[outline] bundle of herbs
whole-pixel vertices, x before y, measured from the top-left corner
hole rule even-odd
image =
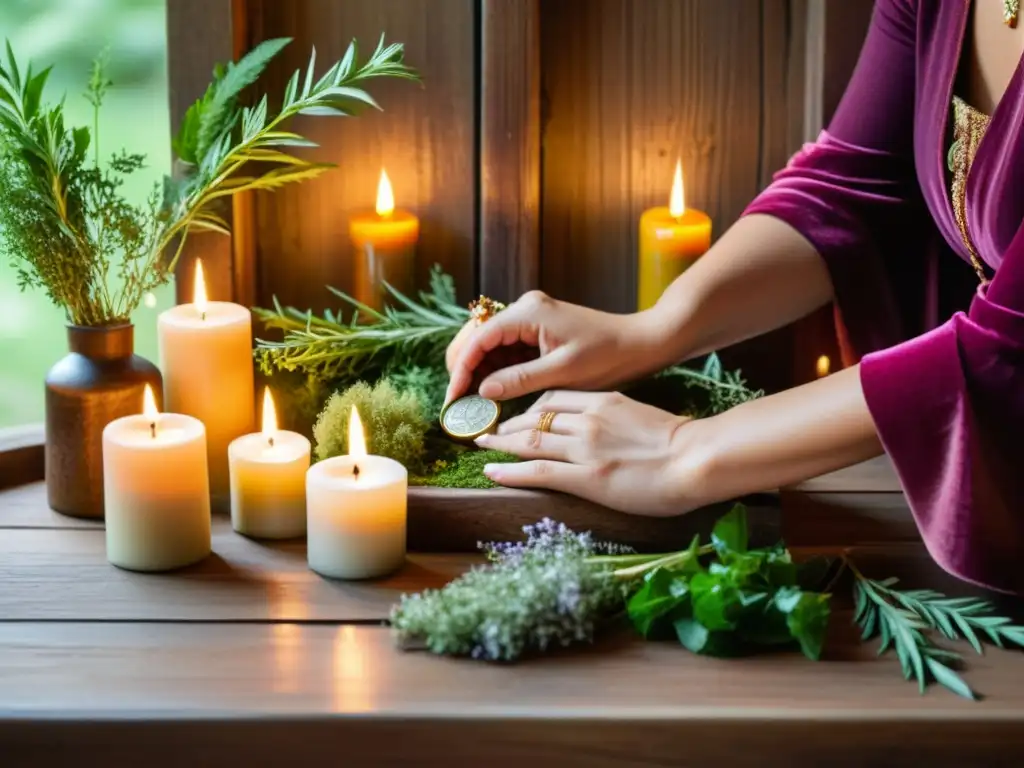
[[[276,109],[265,94],[248,107],[241,102],[243,90],[255,83],[270,61],[290,42],[287,38],[264,41],[235,63],[218,66],[206,93],[189,108],[173,142],[178,173],[165,179],[142,206],[130,202],[121,191],[126,178],[144,167],[145,157],[117,151],[103,164],[99,132],[101,108],[110,86],[102,56],[95,62],[85,95],[95,111],[92,127],[66,125],[63,101],[46,105],[43,94],[51,69],[20,68],[9,43],[5,62],[0,59],[0,253],[15,265],[22,288],[42,288],[66,313],[69,324],[102,327],[126,323],[148,292],[169,281],[188,234],[198,230],[228,233],[223,207],[226,198],[245,190],[271,190],[318,176],[332,166],[290,154],[289,148],[317,146],[285,126],[295,115],[350,116],[365,106],[378,107],[361,85],[367,80],[385,77],[414,78],[415,74],[402,61],[402,45],[385,45],[383,38],[371,56],[360,64],[354,44],[317,79],[315,50],[305,71],[294,72]]]
[[[450,441],[437,424],[449,378],[443,362],[446,348],[473,314],[457,302],[454,280],[437,266],[431,271],[430,288],[414,299],[387,285],[392,302],[381,312],[332,287],[327,290],[346,306],[319,316],[274,302],[273,309],[254,309],[266,329],[280,334],[279,340],[258,339],[256,355],[259,366],[281,395],[291,428],[312,432],[320,459],[346,452],[348,414],[353,404],[372,421],[383,413],[380,429],[417,436],[400,444],[376,446],[375,451],[404,463],[416,484],[461,488],[495,488],[482,471],[485,464],[517,460],[508,454],[472,450]],[[748,388],[739,371],[725,371],[718,356],[712,353],[697,367],[675,366],[622,390],[633,398],[677,413],[698,416],[712,415],[759,396],[763,393]],[[526,410],[535,397],[502,403],[504,419]],[[411,398],[420,404],[419,411],[398,405]],[[375,390],[386,381],[387,390]]]
[[[549,519],[525,528],[526,542],[481,545],[489,560],[440,589],[404,596],[391,612],[391,624],[400,647],[491,661],[514,661],[530,655],[591,640],[623,619],[648,640],[674,640],[693,653],[721,657],[745,656],[761,649],[795,647],[813,661],[821,657],[831,614],[830,586],[814,588],[825,572],[817,567],[798,566],[783,543],[763,549],[749,549],[745,508],[738,504],[716,523],[708,543],[696,538],[686,550],[664,554],[637,554],[614,544],[595,541],[589,533],[577,533]],[[954,669],[963,664],[961,655],[935,644],[929,635],[932,630],[951,640],[965,639],[982,654],[981,635],[998,646],[1024,646],[1024,628],[994,613],[993,605],[979,598],[949,598],[930,590],[897,590],[893,579],[878,581],[865,577],[848,558],[840,564],[854,575],[855,620],[865,641],[880,635],[879,656],[894,650],[906,679],[916,680],[922,693],[932,680],[963,697],[977,697]],[[827,585],[839,581],[834,573]]]

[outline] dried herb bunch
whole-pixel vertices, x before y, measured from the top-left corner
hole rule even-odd
[[[229,232],[219,207],[225,198],[244,190],[268,190],[314,177],[332,166],[287,153],[288,148],[317,146],[284,126],[294,115],[349,116],[363,106],[378,106],[369,94],[358,86],[368,79],[383,77],[415,78],[402,61],[402,45],[380,43],[368,60],[359,64],[355,44],[319,78],[315,78],[315,50],[304,73],[297,70],[287,85],[279,109],[271,110],[266,94],[251,107],[240,105],[241,92],[256,81],[271,60],[290,42],[287,38],[263,42],[237,62],[217,67],[207,92],[189,108],[173,144],[180,172],[155,189],[144,205],[131,204],[121,192],[125,179],[144,167],[145,157],[117,152],[103,165],[100,148],[99,115],[109,86],[103,55],[95,61],[85,94],[95,113],[92,127],[66,126],[63,102],[44,104],[44,91],[51,69],[33,72],[31,65],[22,71],[8,42],[5,62],[0,60],[0,253],[16,265],[21,288],[42,288],[75,325],[99,326],[125,323],[149,291],[168,281],[188,234],[196,230]],[[176,241],[177,250],[167,258],[164,252]]]

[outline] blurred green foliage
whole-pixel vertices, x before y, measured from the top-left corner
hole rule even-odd
[[[166,3],[174,0],[0,0],[0,38],[9,38],[22,62],[31,60],[36,67],[54,65],[46,98],[55,101],[66,95],[66,115],[74,124],[89,124],[92,110],[83,97],[92,59],[104,48],[109,48],[109,74],[114,82],[101,117],[101,151],[105,156],[121,149],[148,155],[147,167],[125,190],[141,202],[170,166],[170,132],[168,103],[166,31]],[[64,316],[40,293],[20,293],[15,282],[15,273],[9,264],[0,263],[0,427],[41,421],[43,412],[44,378],[49,367],[66,353]],[[156,296],[155,306],[141,308],[135,317],[137,352],[155,361],[157,356],[155,325],[158,311],[172,302],[173,288],[167,287]]]

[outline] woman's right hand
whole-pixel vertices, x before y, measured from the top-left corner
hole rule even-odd
[[[506,400],[549,389],[604,390],[637,378],[664,365],[664,345],[660,343],[657,321],[650,311],[629,315],[616,315],[552,299],[539,291],[531,291],[483,324],[473,321],[463,328],[447,350],[446,361],[451,376],[446,402],[468,393],[475,378],[480,379],[479,394],[490,399]]]

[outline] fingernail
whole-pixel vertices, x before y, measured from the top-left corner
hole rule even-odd
[[[483,472],[486,476],[492,479],[499,474],[499,464],[488,464],[484,466]]]
[[[497,381],[489,381],[481,384],[479,391],[480,396],[490,399],[499,399],[503,396],[504,389],[503,385]]]
[[[491,436],[488,434],[483,434],[475,438],[474,442],[480,446],[484,446],[488,444]]]

